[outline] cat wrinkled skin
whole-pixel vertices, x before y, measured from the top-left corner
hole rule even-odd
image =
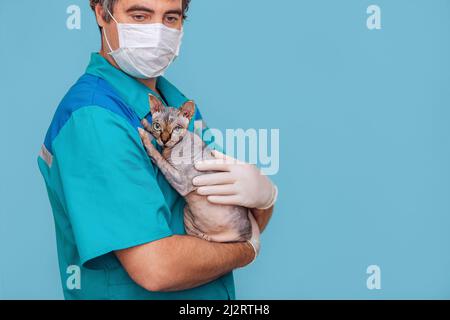
[[[236,242],[250,240],[252,233],[252,229],[248,214],[248,209],[240,206],[221,205],[210,203],[205,196],[197,194],[196,187],[191,183],[194,177],[212,172],[201,172],[195,169],[194,164],[200,160],[210,160],[215,159],[211,150],[199,136],[188,130],[189,124],[195,112],[195,105],[193,101],[188,101],[178,109],[173,107],[165,107],[160,100],[153,95],[149,95],[152,118],[152,125],[145,119],[141,122],[145,130],[139,129],[141,138],[149,156],[158,167],[172,187],[187,201],[184,210],[184,223],[187,234],[210,241],[219,242]],[[152,139],[148,133],[152,135],[156,141],[163,149],[161,154],[152,143]]]

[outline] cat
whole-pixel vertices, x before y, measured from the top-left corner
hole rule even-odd
[[[194,177],[213,172],[199,172],[194,166],[198,160],[211,160],[215,159],[212,151],[199,136],[189,130],[189,125],[195,113],[195,103],[191,101],[186,102],[178,109],[174,107],[167,107],[156,97],[150,94],[149,99],[152,118],[152,125],[145,118],[141,123],[146,130],[138,129],[148,155],[161,171],[169,183],[187,201],[184,210],[184,221],[186,233],[212,242],[241,242],[250,240],[252,233],[252,226],[248,216],[248,209],[240,206],[222,205],[210,203],[205,196],[200,195],[196,192],[197,188],[191,183]],[[149,133],[163,149],[161,154],[152,143]]]

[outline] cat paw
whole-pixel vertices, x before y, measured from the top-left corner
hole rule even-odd
[[[151,144],[151,139],[148,132],[147,132],[143,129],[142,128],[138,128],[139,134],[142,141],[144,145],[148,151],[152,151],[152,147],[154,150],[154,147],[152,143]]]
[[[142,126],[148,131],[151,132],[151,126],[147,119],[144,118],[141,122]]]

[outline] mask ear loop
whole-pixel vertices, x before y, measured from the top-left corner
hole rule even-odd
[[[108,54],[111,54],[113,51],[111,46],[110,45],[108,38],[106,34],[105,28],[101,28],[103,29],[103,34],[104,32],[105,39],[110,51]],[[111,13],[107,7],[106,10],[107,11],[109,15],[113,20],[116,24],[116,26],[118,26],[118,22],[117,21]]]

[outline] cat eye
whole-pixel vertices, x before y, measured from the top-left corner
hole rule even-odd
[[[181,126],[176,126],[178,127],[175,127],[174,131],[179,132],[183,129]]]
[[[153,122],[153,126],[152,124],[154,130],[156,131],[160,131],[161,129],[161,127],[159,123],[155,122],[154,124]]]

